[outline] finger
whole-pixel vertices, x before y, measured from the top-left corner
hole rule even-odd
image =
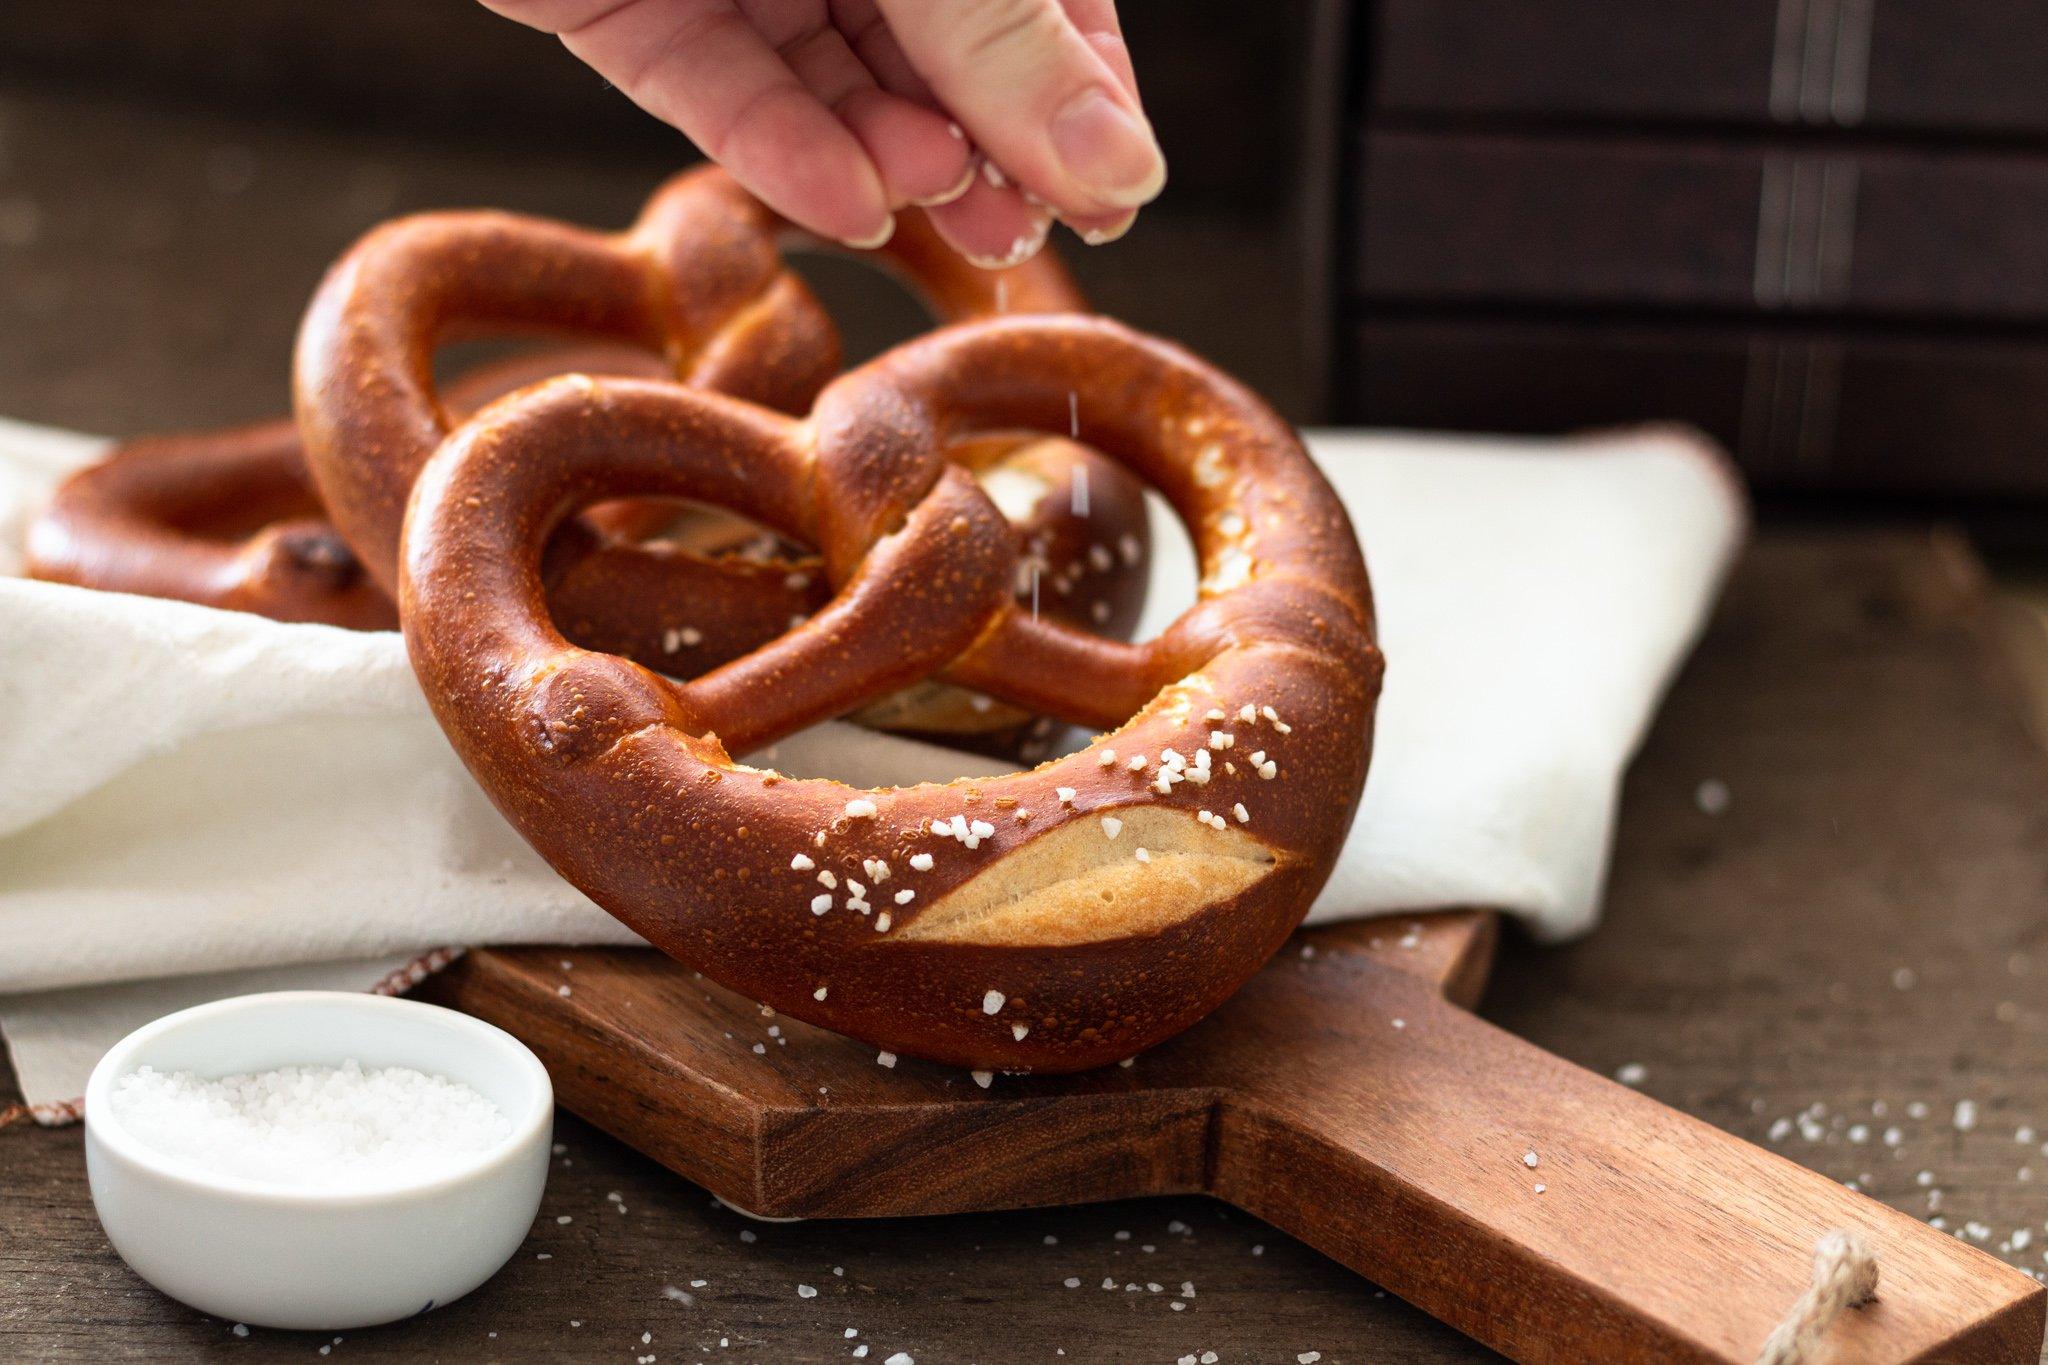
[[[893,204],[910,203],[929,206],[951,202],[969,189],[977,168],[971,148],[958,126],[937,112],[870,85],[849,94],[834,109],[881,170]]]
[[[1118,214],[1073,217],[1062,220],[1083,242],[1091,246],[1099,246],[1119,240],[1129,232],[1137,217],[1138,210],[1128,210]]]
[[[859,246],[878,245],[894,227],[883,176],[859,141],[807,88],[728,0],[494,0],[494,6],[511,17],[552,25],[566,46],[651,114],[680,129],[757,196],[793,221],[828,238]]]
[[[1053,218],[1045,208],[1027,203],[1015,188],[1000,188],[985,176],[977,176],[968,190],[957,200],[928,210],[931,223],[943,239],[970,262],[985,269],[1007,268],[1028,259],[1043,246]]]
[[[935,111],[885,92],[831,21],[824,0],[738,0],[741,11],[797,77],[851,131],[881,173],[891,205],[936,202],[963,189],[972,156],[963,136],[953,136],[951,121]]]
[[[939,109],[938,99],[907,58],[874,0],[830,0],[832,19],[855,53],[883,88],[927,107]]]
[[[1136,75],[1128,47],[1124,39],[1114,0],[1060,0],[1061,6],[1076,29],[1117,76],[1129,95],[1138,99]]]
[[[1064,215],[1097,215],[1133,209],[1155,197],[1165,181],[1165,161],[1132,91],[1054,0],[982,0],[970,5],[951,0],[876,0],[906,56],[972,138],[1013,180]]]

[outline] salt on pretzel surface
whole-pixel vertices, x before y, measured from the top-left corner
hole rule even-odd
[[[555,869],[663,951],[769,1006],[887,1049],[984,1070],[1075,1070],[1129,1057],[1200,1019],[1254,972],[1302,918],[1342,847],[1364,781],[1381,670],[1365,567],[1346,514],[1288,426],[1247,390],[1184,351],[1097,317],[1047,317],[960,324],[899,348],[829,385],[806,420],[674,385],[567,377],[519,392],[482,412],[444,444],[419,481],[406,528],[401,597],[409,655],[443,729],[490,798]],[[820,550],[835,598],[800,628],[688,684],[567,642],[549,617],[538,564],[558,520],[579,504],[614,496],[679,496],[723,506]],[[1191,532],[1201,565],[1200,599],[1155,640],[1125,645],[1029,614],[1009,592],[1018,548],[987,496],[942,450],[982,430],[1065,430],[1075,413],[1084,440],[1163,493]],[[1014,776],[876,790],[784,776],[733,759],[815,720],[843,712],[934,670],[1025,707],[1105,730],[1088,748]]]

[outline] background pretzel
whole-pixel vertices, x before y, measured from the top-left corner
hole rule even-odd
[[[280,419],[228,429],[131,440],[65,479],[27,530],[26,571],[31,578],[246,611],[283,621],[319,623],[354,629],[396,629],[396,606],[363,572],[359,561],[327,519],[307,472],[295,421]],[[509,390],[568,369],[647,377],[664,372],[656,357],[629,348],[591,346],[484,365],[450,386],[445,399],[452,415],[463,417]]]
[[[436,213],[400,220],[372,231],[332,268],[305,316],[296,356],[295,400],[313,474],[341,532],[380,583],[391,584],[402,509],[414,478],[450,425],[433,389],[432,352],[448,336],[537,329],[610,339],[660,354],[684,382],[800,412],[838,365],[837,335],[805,284],[784,263],[778,242],[795,234],[715,167],[684,172],[658,191],[634,227],[617,237],[498,213]],[[738,656],[819,605],[825,589],[808,564],[699,558],[688,544],[645,544],[640,538],[655,522],[615,516],[565,525],[547,560],[555,615],[572,639],[669,671],[698,672]],[[1020,524],[1026,536],[1062,557],[1049,608],[1054,615],[1127,629],[1141,606],[1148,538],[1140,488],[1112,464],[1070,444],[1001,459],[1014,478],[1036,478],[1047,490]],[[1045,253],[1006,271],[986,272],[953,254],[920,214],[909,213],[874,258],[894,269],[941,316],[1080,310],[1086,306],[1057,262]],[[929,689],[873,718],[895,727],[1013,741],[1022,714],[953,692]],[[1085,546],[1080,526],[1053,532],[1083,502],[1072,493],[1077,481],[1088,489]]]
[[[1364,566],[1344,511],[1288,427],[1251,394],[1189,354],[1096,317],[1048,317],[963,324],[901,347],[829,386],[806,422],[673,385],[568,378],[519,392],[480,414],[443,446],[420,481],[406,531],[402,618],[415,671],[454,747],[500,809],[561,873],[659,948],[775,1008],[895,1050],[982,1069],[1073,1070],[1127,1057],[1187,1026],[1230,994],[1298,924],[1342,845],[1363,781],[1381,669]],[[717,503],[820,550],[837,596],[807,624],[688,684],[566,642],[548,617],[538,560],[564,508],[619,494],[684,497]],[[1064,429],[1074,409],[1085,440],[1164,492],[1193,536],[1203,571],[1202,598],[1158,639],[1131,646],[1096,639],[1018,609],[1008,589],[1018,550],[984,492],[941,451],[981,430]],[[869,791],[752,768],[729,757],[880,694],[951,657],[950,673],[1032,708],[1114,728],[1083,751],[1010,777]]]
[[[323,514],[293,423],[277,423],[129,442],[65,482],[29,533],[28,572],[38,578],[355,628],[393,628],[397,613]],[[556,609],[570,636],[676,672],[697,673],[744,653],[825,602],[830,589],[803,546],[747,554],[757,529],[705,509],[680,520],[671,505],[618,501],[591,512],[602,532],[637,540],[659,532],[663,546],[627,556],[588,553],[602,538],[574,537],[550,559]],[[691,374],[786,407],[803,408],[837,363],[836,331],[761,234],[777,232],[777,220],[714,168],[683,173],[656,195],[636,229],[618,240],[502,215],[444,214],[406,220],[371,239],[403,238],[449,223],[459,245],[481,219],[490,233],[535,233],[648,253],[647,273],[668,275],[671,293],[693,301]],[[1140,486],[1114,465],[1075,443],[1011,440],[977,441],[955,453],[996,487],[1025,544],[1032,571],[1019,576],[1018,595],[1061,620],[1127,634],[1142,604],[1148,546]],[[886,251],[861,255],[887,267],[940,316],[1083,309],[1081,296],[1050,253],[1009,271],[987,272],[961,261],[918,214],[905,214]],[[869,710],[862,722],[1006,754],[1029,746],[1026,713],[944,684],[928,683]],[[628,339],[523,355],[481,367],[444,390],[437,400],[451,422],[510,389],[569,370],[650,377],[672,373],[676,362]],[[411,413],[413,423],[438,430],[440,412]]]

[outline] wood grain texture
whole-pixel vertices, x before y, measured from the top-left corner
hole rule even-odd
[[[868,1047],[783,1018],[756,1051],[762,1009],[644,951],[569,954],[543,949],[474,953],[427,987],[426,997],[484,1016],[524,1038],[550,1066],[562,1103],[737,1206],[767,1217],[904,1217],[1206,1191],[1264,1218],[1509,1355],[1529,1361],[1644,1358],[1747,1362],[1809,1280],[1813,1243],[1836,1227],[1859,1230],[1883,1265],[1885,1295],[1831,1337],[1837,1361],[2023,1359],[2039,1346],[2048,1291],[1976,1248],[1480,1022],[1441,998],[1442,981],[1483,976],[1491,916],[1467,914],[1306,934],[1211,1018],[1126,1067],[1060,1078],[1001,1077],[983,1094],[956,1071],[906,1060],[882,1067]]]

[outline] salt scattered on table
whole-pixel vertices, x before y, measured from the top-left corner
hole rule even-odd
[[[361,1189],[429,1179],[456,1170],[508,1140],[511,1122],[487,1097],[461,1083],[406,1067],[365,1067],[350,1059],[339,1066],[294,1066],[205,1080],[186,1070],[167,1073],[145,1066],[117,1080],[110,1095],[114,1117],[125,1131],[158,1154],[194,1164],[213,1174],[296,1188]]]

